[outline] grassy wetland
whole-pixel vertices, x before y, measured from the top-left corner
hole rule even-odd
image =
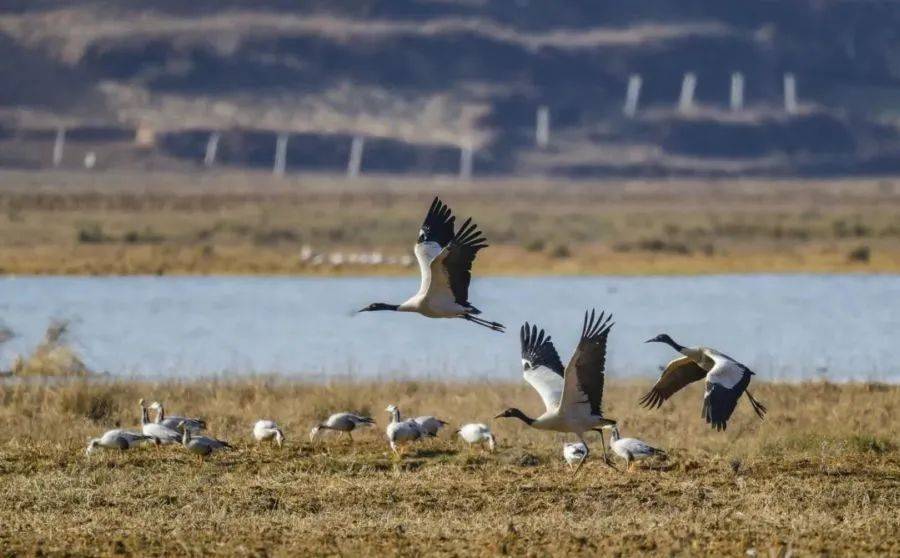
[[[368,178],[350,182],[336,177],[298,175],[279,180],[266,173],[237,172],[4,172],[0,189],[0,272],[8,274],[305,274],[309,275],[410,274],[399,259],[408,254],[431,197],[439,192],[460,216],[473,216],[491,241],[490,257],[478,258],[478,274],[651,274],[775,272],[900,272],[900,186],[894,179],[815,180],[612,180],[596,182],[489,180],[463,184],[448,179]],[[352,254],[379,252],[383,263],[362,265],[349,260]]]
[[[6,554],[278,555],[571,554],[762,555],[896,555],[900,550],[900,438],[900,387],[878,384],[757,384],[754,392],[771,409],[765,422],[758,421],[742,400],[725,434],[711,432],[699,418],[700,386],[691,386],[658,411],[641,410],[635,403],[647,383],[610,382],[605,399],[606,414],[619,420],[624,436],[634,435],[669,451],[668,459],[649,463],[628,474],[599,461],[600,444],[593,443],[594,456],[574,478],[561,459],[562,436],[528,430],[521,423],[489,419],[510,404],[536,413],[541,402],[527,385],[410,382],[306,384],[276,378],[210,381],[19,381],[0,384],[0,488],[0,546]],[[164,400],[169,410],[207,417],[211,432],[237,447],[200,465],[178,447],[84,454],[87,439],[115,426],[137,426],[139,398]],[[386,404],[397,403],[406,414],[433,413],[455,424],[488,421],[498,437],[499,450],[493,455],[465,449],[448,428],[438,439],[414,446],[400,462],[391,458],[383,434]],[[335,410],[354,410],[375,416],[380,426],[357,434],[354,445],[327,435],[313,446],[306,435],[316,420]],[[283,449],[254,447],[248,433],[257,418],[276,418],[286,430],[287,442]]]

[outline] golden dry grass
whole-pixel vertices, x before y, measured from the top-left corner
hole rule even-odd
[[[301,247],[307,245],[320,254],[378,251],[387,256],[407,256],[431,197],[439,192],[460,216],[473,215],[492,245],[477,261],[477,274],[644,274],[748,272],[900,272],[900,189],[890,180],[822,181],[611,181],[588,183],[525,181],[489,181],[461,184],[452,181],[374,178],[353,182],[334,177],[298,176],[279,181],[264,173],[122,173],[4,172],[0,194],[0,272],[48,274],[407,274],[413,271],[399,266],[315,265],[300,260]]]
[[[535,413],[541,404],[527,385],[406,382],[310,384],[262,378],[230,381],[162,382],[117,381],[13,382],[0,384],[0,485],[0,544],[5,554],[280,555],[490,555],[637,554],[738,556],[754,550],[758,555],[896,555],[900,550],[900,451],[900,387],[875,384],[756,384],[755,393],[771,409],[766,422],[759,422],[743,401],[725,434],[711,432],[699,418],[699,386],[694,386],[658,411],[641,410],[634,404],[645,385],[611,381],[606,394],[606,414],[619,420],[625,435],[634,435],[668,450],[670,458],[628,475],[594,459],[574,478],[561,461],[561,436],[529,430],[520,423],[489,418],[511,404]],[[138,398],[163,399],[171,410],[206,416],[213,434],[230,440],[237,448],[198,467],[180,448],[134,450],[123,454],[102,453],[87,459],[83,452],[87,438],[117,424],[135,426]],[[475,420],[491,422],[501,445],[492,455],[466,451],[448,431],[438,440],[420,445],[399,463],[392,460],[382,436],[388,402],[409,414],[434,413],[456,424]],[[306,434],[315,420],[339,409],[370,413],[381,423],[377,429],[357,435],[353,447],[334,439],[312,446]],[[253,447],[248,434],[257,418],[275,418],[284,426],[289,441],[282,450]]]

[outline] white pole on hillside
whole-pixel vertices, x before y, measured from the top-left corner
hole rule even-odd
[[[59,167],[63,159],[66,130],[64,127],[60,126],[57,130],[54,143],[52,155],[52,161],[53,167]]]
[[[473,169],[473,150],[472,145],[468,144],[460,147],[460,158],[459,179],[463,181],[467,181],[471,180]]]
[[[640,92],[642,84],[642,77],[638,74],[632,74],[629,78],[627,86],[625,103],[623,109],[624,115],[629,118],[633,118],[637,114]]]
[[[286,169],[287,154],[288,134],[283,132],[278,134],[276,142],[276,148],[273,169],[273,174],[279,177],[283,177]]]
[[[204,160],[204,165],[207,167],[211,167],[215,164],[220,137],[220,133],[218,131],[210,133],[206,146]]]
[[[739,111],[743,109],[744,101],[744,77],[742,73],[738,72],[731,73],[730,104],[731,111]]]
[[[798,108],[797,97],[796,80],[793,73],[785,73],[783,78],[784,88],[784,105],[785,111],[789,114],[795,114]]]
[[[693,110],[694,106],[694,97],[697,81],[696,75],[692,72],[684,73],[679,101],[679,111],[682,113],[687,113]]]
[[[544,149],[548,146],[550,137],[550,114],[549,107],[542,105],[537,109],[536,118],[535,140],[537,147]]]
[[[352,140],[350,152],[347,167],[347,178],[356,178],[360,175],[364,146],[364,138],[361,136],[355,136]]]

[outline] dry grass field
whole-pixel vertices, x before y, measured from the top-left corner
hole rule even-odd
[[[349,383],[307,384],[272,378],[199,382],[77,380],[50,382],[28,380],[0,383],[0,547],[5,555],[423,555],[713,555],[717,556],[896,555],[900,552],[900,438],[900,387],[874,384],[758,384],[754,392],[771,409],[765,423],[755,418],[743,401],[726,433],[712,433],[699,418],[699,386],[694,386],[655,412],[634,405],[646,383],[611,382],[606,393],[606,414],[619,420],[624,435],[634,435],[668,450],[669,457],[629,474],[593,459],[574,477],[561,460],[561,436],[529,430],[520,423],[489,418],[513,403],[535,413],[541,403],[526,384]],[[237,448],[200,465],[179,447],[84,455],[86,440],[115,425],[137,426],[139,397],[164,400],[171,411],[205,416],[214,435],[230,440]],[[475,420],[492,423],[500,448],[491,455],[464,449],[448,429],[439,439],[418,445],[401,461],[392,460],[382,434],[389,402],[409,414],[434,413],[456,424]],[[354,445],[329,437],[312,446],[306,435],[315,420],[339,409],[369,413],[380,422],[376,429],[358,434]],[[257,418],[275,418],[284,426],[288,439],[283,449],[253,447],[248,434]]]
[[[464,184],[451,179],[367,178],[357,181],[319,175],[293,175],[281,180],[260,172],[4,172],[0,173],[0,272],[10,274],[407,274],[413,271],[397,264],[363,265],[347,262],[350,254],[378,252],[386,259],[408,255],[430,199],[439,193],[461,217],[472,215],[490,239],[491,247],[477,262],[477,274],[647,274],[747,272],[900,272],[900,186],[892,179],[779,181],[775,180],[611,180],[600,182],[487,180]],[[343,263],[329,263],[330,255],[343,254]],[[305,245],[311,258],[300,257]]]

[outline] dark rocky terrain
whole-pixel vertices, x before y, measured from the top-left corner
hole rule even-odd
[[[63,165],[79,165],[84,151],[97,151],[99,168],[141,165],[152,168],[200,164],[210,131],[220,129],[219,163],[244,166],[271,166],[277,131],[291,132],[288,169],[343,171],[353,135],[366,136],[363,172],[456,173],[462,144],[475,148],[475,173],[566,176],[619,175],[811,175],[892,173],[900,169],[900,3],[801,1],[784,3],[707,0],[627,3],[608,1],[565,2],[449,0],[210,1],[6,0],[0,8],[0,167],[40,167],[50,165],[49,148],[58,127],[65,125],[70,143]],[[628,120],[622,111],[627,80],[635,72],[644,78],[638,115]],[[676,110],[682,76],[689,71],[698,75],[694,109],[686,114]],[[746,76],[745,109],[734,113],[728,106],[730,78],[736,70]],[[535,112],[542,105],[549,107],[552,133],[548,147],[535,147]],[[796,74],[800,106],[792,115],[784,111],[783,74]],[[154,133],[154,142],[140,149],[130,141],[139,127]]]

